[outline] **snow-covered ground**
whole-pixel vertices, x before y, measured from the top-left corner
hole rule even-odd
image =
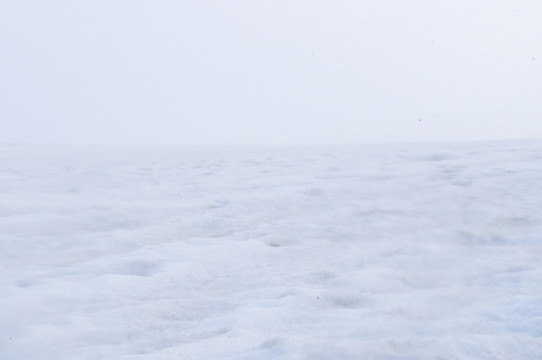
[[[180,359],[542,359],[542,141],[343,147],[292,147],[288,148],[222,147],[0,146],[0,360],[90,359],[141,360]]]

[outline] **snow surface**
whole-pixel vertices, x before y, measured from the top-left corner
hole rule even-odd
[[[542,141],[504,142],[348,147],[222,147],[0,146],[0,359],[112,359],[119,360],[212,359],[542,359]]]

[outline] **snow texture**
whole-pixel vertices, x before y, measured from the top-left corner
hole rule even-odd
[[[541,359],[542,351],[542,142],[536,141],[337,147],[226,147],[0,146],[0,359],[64,360],[93,359],[138,360],[185,359]]]

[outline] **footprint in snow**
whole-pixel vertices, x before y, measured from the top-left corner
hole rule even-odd
[[[147,277],[152,275],[156,273],[159,266],[155,263],[145,260],[132,260],[125,263],[120,264],[114,267],[112,273],[117,274],[138,276],[143,277]]]

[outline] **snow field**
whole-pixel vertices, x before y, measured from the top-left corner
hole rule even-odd
[[[348,147],[301,147],[281,148],[219,147],[0,146],[0,359],[503,359],[540,359],[542,348],[542,141],[504,142]]]

